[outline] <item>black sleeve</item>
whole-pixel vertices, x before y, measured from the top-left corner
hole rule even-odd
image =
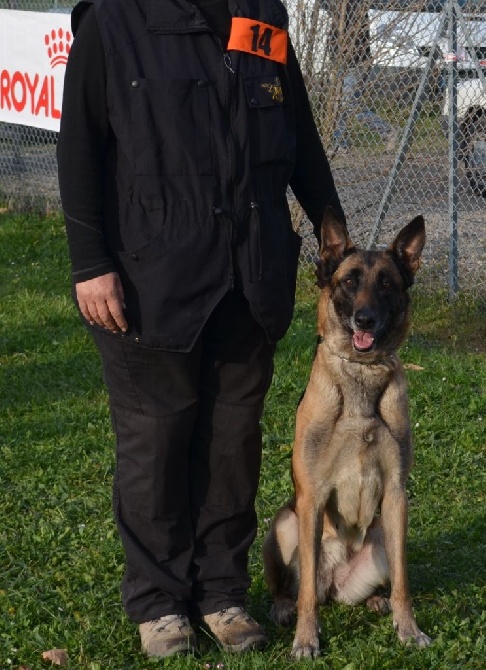
[[[296,112],[297,140],[295,167],[290,181],[290,185],[297,199],[306,213],[313,226],[316,237],[320,242],[320,227],[324,211],[327,206],[332,206],[336,213],[345,221],[345,217],[334,181],[330,166],[321,141],[313,116],[305,85],[295,53],[289,43],[288,66],[288,73],[294,97]]]
[[[70,52],[65,76],[60,133],[58,138],[57,153],[60,191],[74,281],[78,283],[114,270],[114,264],[106,250],[103,226],[103,190],[105,161],[110,135],[106,99],[106,69],[104,51],[94,9],[91,5],[83,15]]]

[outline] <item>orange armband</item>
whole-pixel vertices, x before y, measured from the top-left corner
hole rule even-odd
[[[285,64],[287,63],[287,56],[288,34],[286,30],[252,19],[246,18],[233,17],[230,36],[227,49],[247,52],[261,57]]]

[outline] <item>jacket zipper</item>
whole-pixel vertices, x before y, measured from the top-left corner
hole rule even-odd
[[[232,89],[234,85],[235,72],[232,66],[231,58],[228,52],[224,51],[222,46],[223,63],[227,72],[225,76],[225,104],[228,121],[228,169],[227,190],[230,209],[229,216],[224,217],[227,230],[230,259],[230,288],[233,289],[235,282],[235,263],[234,259],[237,221],[235,200],[233,188],[235,181],[236,152],[235,151],[236,140],[232,124],[231,105],[232,107]]]

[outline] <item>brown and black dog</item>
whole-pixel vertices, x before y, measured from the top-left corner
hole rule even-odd
[[[412,462],[412,446],[405,375],[396,351],[406,336],[409,314],[409,298],[407,291],[413,282],[425,241],[424,219],[419,215],[402,229],[390,247],[381,251],[364,251],[355,248],[343,223],[328,209],[323,222],[317,276],[321,291],[318,309],[319,341],[308,385],[297,411],[292,467],[295,498],[278,512],[265,539],[263,551],[265,576],[273,600],[272,617],[278,624],[289,625],[297,607],[297,624],[292,654],[296,658],[315,657],[319,654],[318,623],[318,606],[330,599],[351,604],[366,601],[369,608],[381,613],[393,611],[393,626],[402,642],[414,641],[420,647],[430,644],[430,638],[420,631],[413,615],[408,583],[406,558],[407,512],[406,482]],[[390,599],[375,594],[377,588],[388,583],[392,585]]]

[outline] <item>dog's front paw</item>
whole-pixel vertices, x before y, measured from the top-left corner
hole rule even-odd
[[[411,646],[415,645],[421,649],[430,645],[432,641],[431,638],[421,631],[419,629],[415,623],[408,625],[398,625],[395,621],[394,627],[401,642]]]
[[[421,648],[427,647],[432,643],[432,639],[424,633],[418,629],[417,633],[405,640],[405,643],[415,645]]]
[[[301,641],[296,637],[294,640],[292,649],[291,656],[297,660],[308,658],[313,659],[317,658],[320,654],[319,643],[317,636],[310,640]]]

